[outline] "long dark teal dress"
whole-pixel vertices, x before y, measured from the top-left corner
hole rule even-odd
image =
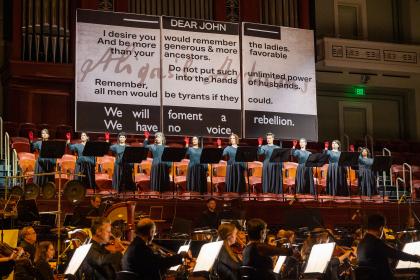
[[[137,188],[133,179],[133,164],[124,163],[122,159],[125,149],[126,145],[115,144],[110,146],[110,150],[115,154],[116,158],[114,166],[114,172],[113,176],[112,183],[113,188],[119,192],[126,191],[133,191]]]
[[[171,163],[167,162],[163,162],[161,159],[165,146],[163,145],[151,144],[150,146],[148,140],[144,140],[144,147],[148,148],[151,152],[153,157],[150,179],[150,186],[151,190],[161,192],[170,190],[170,182],[169,175]]]
[[[189,160],[187,175],[187,190],[196,192],[205,193],[207,190],[207,164],[200,164],[200,159],[202,151],[202,148],[197,148],[189,147],[186,154],[189,156]]]
[[[227,192],[235,192],[242,193],[246,191],[246,183],[244,175],[246,164],[244,163],[236,162],[235,160],[237,148],[231,146],[227,146],[223,152],[223,156],[227,156],[229,158],[227,164],[225,182]]]
[[[361,195],[369,196],[376,195],[377,191],[375,181],[375,177],[372,170],[373,160],[372,158],[364,158],[361,156],[359,156],[359,162],[358,179],[359,189],[361,193]]]
[[[328,150],[324,152],[327,153],[329,157],[329,162],[327,174],[327,181],[326,190],[327,194],[332,195],[348,196],[349,192],[347,182],[347,171],[345,167],[338,166],[338,162],[341,154],[341,152],[339,151]]]
[[[91,156],[83,156],[83,152],[86,145],[79,143],[75,144],[70,144],[69,147],[70,150],[77,153],[78,157],[76,161],[75,174],[81,174],[85,176],[75,176],[75,180],[78,180],[82,182],[84,186],[94,188],[96,188],[95,175],[95,157]]]
[[[292,155],[298,159],[298,165],[296,174],[295,185],[296,193],[303,194],[307,194],[309,193],[315,195],[316,191],[314,184],[313,171],[311,167],[305,167],[305,164],[311,152],[304,150],[300,150],[292,149]]]
[[[271,156],[274,150],[280,148],[279,146],[275,145],[263,145],[258,148],[258,155],[264,155],[263,167],[262,182],[262,189],[264,193],[272,193],[279,194],[283,192],[282,179],[282,162],[270,162]]]
[[[36,161],[34,174],[46,173],[50,173],[55,171],[56,162],[56,158],[44,158],[38,157],[37,161]],[[55,175],[46,175],[42,176],[34,176],[34,183],[35,183],[41,187],[48,182],[55,182]],[[37,141],[33,143],[32,144],[32,150],[37,150],[39,151],[39,155],[41,154],[42,146],[42,142],[44,141]]]

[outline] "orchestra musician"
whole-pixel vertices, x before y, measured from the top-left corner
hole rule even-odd
[[[3,279],[3,277],[8,277],[8,276],[14,269],[17,260],[21,257],[24,252],[23,248],[19,247],[13,250],[9,250],[10,248],[11,247],[4,243],[0,243],[0,279]]]
[[[252,219],[247,222],[247,230],[249,242],[246,247],[243,254],[243,265],[251,267],[256,271],[251,277],[251,279],[260,279],[273,280],[277,279],[277,278],[273,271],[273,262],[271,258],[272,256],[283,255],[289,255],[293,252],[291,249],[272,246],[265,243],[267,232],[267,224],[263,220],[259,219]]]
[[[234,252],[231,247],[236,241],[238,230],[234,224],[230,223],[224,223],[219,226],[218,231],[219,238],[224,241],[216,262],[215,265],[215,269],[220,279],[234,280],[239,279],[239,269],[241,262],[239,258]]]
[[[306,150],[307,142],[305,138],[301,138],[299,141],[300,150],[296,150],[297,140],[294,140],[293,143],[292,155],[298,159],[298,165],[296,173],[295,186],[295,192],[301,194],[305,194],[309,193],[314,195],[316,194],[316,190],[314,186],[313,172],[311,167],[306,167],[305,165],[308,158],[311,153]]]
[[[136,236],[128,247],[126,252],[122,260],[122,270],[134,274],[138,279],[157,280],[161,279],[166,270],[175,265],[182,264],[184,258],[188,258],[189,256],[188,252],[183,252],[170,256],[163,256],[155,252],[152,248],[152,242],[156,232],[156,225],[150,218],[144,218],[139,221],[135,230]]]
[[[207,164],[200,164],[200,161],[202,150],[199,146],[199,140],[197,136],[193,136],[191,140],[192,140],[192,146],[189,146],[189,138],[185,137],[185,145],[188,149],[186,154],[188,155],[189,159],[188,169],[187,174],[187,190],[196,192],[205,193],[207,190],[207,168],[208,170]]]
[[[226,173],[225,183],[227,192],[231,192],[242,193],[246,191],[245,183],[245,179],[244,172],[246,167],[244,162],[236,162],[235,158],[238,147],[239,142],[239,138],[237,134],[232,133],[229,138],[230,145],[224,148],[223,152],[223,156],[227,156],[228,158]],[[221,148],[221,142],[219,138],[218,143],[218,147]]]
[[[101,196],[97,194],[90,197],[90,203],[88,207],[83,207],[79,206],[75,209],[74,214],[72,218],[72,225],[78,227],[90,227],[91,225],[91,220],[88,219],[88,217],[101,217],[103,213],[103,209],[101,206],[102,200]]]
[[[83,176],[75,176],[75,179],[81,181],[84,185],[92,188],[96,188],[95,175],[95,157],[91,156],[84,156],[83,153],[86,144],[89,138],[86,132],[81,132],[80,137],[81,143],[72,144],[70,143],[71,137],[70,133],[66,134],[67,140],[67,144],[69,147],[70,151],[77,153],[77,157],[75,169],[75,173],[85,175]]]
[[[35,168],[34,174],[46,173],[50,173],[55,171],[56,163],[56,158],[42,158],[38,156],[36,163]],[[48,129],[41,129],[41,141],[33,142],[34,136],[32,131],[29,132],[29,138],[31,145],[32,150],[36,150],[39,151],[39,155],[41,153],[42,143],[49,140],[50,135]],[[48,182],[55,182],[55,178],[54,174],[52,175],[34,176],[34,183],[41,187]]]
[[[197,222],[197,226],[201,228],[217,229],[219,224],[219,215],[217,211],[216,212],[217,205],[217,201],[213,198],[209,198],[206,203],[206,210],[203,211],[199,217],[198,221]]]
[[[126,145],[127,147],[126,141],[126,135],[123,131],[118,134],[118,143],[110,146],[110,150],[114,153],[116,157],[114,167],[114,171],[112,181],[112,185],[113,189],[119,192],[126,190],[135,190],[136,186],[133,179],[133,169],[134,165],[132,164],[123,162],[123,157]]]
[[[357,250],[357,256],[360,273],[356,272],[356,276],[362,274],[363,278],[359,279],[383,280],[394,279],[389,263],[390,259],[395,260],[399,260],[415,262],[420,262],[420,255],[411,255],[391,247],[384,242],[381,238],[383,234],[383,230],[386,224],[386,220],[385,217],[379,214],[371,214],[367,220],[367,230],[365,235],[358,245]],[[366,268],[369,270],[361,272],[361,268]]]
[[[17,280],[23,279],[21,280],[33,279],[36,277],[36,273],[33,264],[35,256],[36,249],[35,245],[37,240],[37,234],[33,227],[29,226],[21,229],[20,234],[20,240],[19,247],[23,248],[23,249],[29,256],[29,258],[22,261],[16,263],[15,268],[14,279]]]
[[[53,244],[49,241],[43,241],[38,244],[38,245],[36,249],[35,258],[35,264],[34,262],[36,272],[36,276],[37,280],[54,280],[54,273],[49,263],[50,260],[54,257],[55,251]]]
[[[125,248],[118,242],[115,243],[112,251],[105,246],[110,242],[111,232],[111,222],[108,218],[99,217],[93,220],[91,230],[92,234],[91,247],[87,255],[83,261],[78,272],[78,278],[88,280],[96,280],[115,279],[116,273],[121,270],[121,265],[122,253]]]
[[[267,144],[262,146],[262,137],[258,138],[258,155],[264,155],[263,167],[262,182],[262,189],[264,193],[272,193],[279,194],[283,192],[282,175],[282,162],[270,162],[271,155],[275,149],[281,148],[281,146],[274,145],[274,133],[266,133],[266,140]]]
[[[346,167],[338,166],[338,162],[341,154],[341,144],[339,140],[333,140],[331,145],[333,149],[328,150],[329,146],[329,142],[325,142],[324,145],[325,149],[325,153],[329,156],[329,163],[327,173],[327,185],[326,190],[327,194],[336,196],[334,195],[349,196],[349,190],[347,184],[347,172]]]
[[[360,152],[359,161],[358,180],[359,190],[361,195],[370,196],[377,194],[377,191],[375,182],[375,178],[374,174],[372,170],[373,160],[370,156],[369,148],[362,148]]]
[[[171,163],[162,161],[162,157],[165,146],[166,140],[164,135],[161,131],[155,134],[155,139],[154,144],[149,144],[149,136],[150,136],[149,132],[145,131],[144,134],[145,137],[144,142],[144,147],[148,148],[152,154],[153,158],[151,170],[150,181],[150,186],[151,190],[160,192],[169,190],[169,182],[170,184],[169,174]]]

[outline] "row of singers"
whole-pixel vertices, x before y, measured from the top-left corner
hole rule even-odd
[[[274,150],[281,147],[281,140],[279,145],[274,145],[274,134],[267,133],[265,146],[262,138],[258,138],[258,154],[264,157],[262,177],[262,192],[267,193],[281,194],[283,190],[282,162],[271,162],[270,158]],[[150,180],[150,187],[152,191],[164,191],[169,190],[169,174],[171,163],[162,161],[162,156],[166,143],[164,134],[160,132],[156,133],[153,145],[149,140],[150,133],[145,132],[144,146],[149,149],[153,157]],[[327,194],[346,196],[350,193],[347,177],[347,168],[338,165],[341,152],[340,141],[333,139],[330,150],[328,141],[323,152],[328,154],[329,160],[326,189]],[[223,149],[223,154],[227,159],[225,186],[225,191],[241,193],[246,192],[246,183],[245,176],[246,164],[235,160],[239,139],[236,134],[231,134],[229,138],[229,145]],[[191,146],[187,136],[185,140],[189,162],[187,172],[187,190],[203,193],[207,191],[207,164],[200,164],[201,149],[198,137],[192,137]],[[307,141],[302,137],[299,142],[294,139],[291,154],[298,160],[295,182],[295,192],[299,194],[318,194],[314,180],[313,169],[305,164],[311,152],[306,149]],[[116,157],[112,182],[113,188],[118,191],[136,190],[133,178],[133,164],[129,164],[122,161],[124,151],[127,146],[125,133],[121,132],[118,136],[118,143],[110,146],[110,150]],[[78,178],[88,186],[95,188],[95,157],[83,156],[83,149],[89,138],[86,133],[82,131],[80,143],[71,144],[68,138],[68,143],[70,150],[78,154],[75,173],[85,175]],[[373,160],[367,148],[362,148],[359,157],[358,184],[361,195],[371,196],[377,193],[374,175],[372,171]],[[38,158],[36,164],[35,173],[53,172],[56,164],[56,159]],[[47,128],[41,131],[42,141],[32,142],[33,149],[40,150],[42,142],[48,140],[49,136]],[[36,176],[33,181],[41,186],[48,181],[53,181],[55,176]],[[221,140],[217,139],[217,145],[221,149]]]

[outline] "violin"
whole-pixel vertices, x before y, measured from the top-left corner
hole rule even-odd
[[[127,241],[121,241],[120,238],[115,237],[112,233],[111,235],[111,239],[109,243],[105,245],[105,247],[110,253],[120,252],[124,254],[126,250],[129,245],[129,242]]]
[[[13,253],[17,254],[17,259],[30,259],[30,255],[29,253],[24,251],[22,248],[18,247],[19,248],[14,248],[6,243],[4,242],[0,242],[0,255],[7,257],[10,257]]]

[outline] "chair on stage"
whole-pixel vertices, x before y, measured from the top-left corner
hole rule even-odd
[[[30,153],[30,146],[29,141],[23,142],[25,141],[15,141],[17,142],[12,142],[11,147],[11,148],[16,150],[17,153],[26,152],[26,153]]]
[[[64,179],[70,180],[75,179],[73,175],[75,171],[76,161],[77,157],[73,155],[65,154],[64,154],[61,159],[57,159],[57,164],[61,171],[61,178]],[[56,178],[59,178],[58,174],[56,174]]]
[[[255,161],[248,163],[249,180],[249,184],[247,184],[247,186],[249,185],[252,189],[250,190],[254,193],[263,191],[261,190],[262,178],[262,171],[263,165],[260,161]],[[246,179],[247,181],[247,177],[245,177]]]
[[[295,182],[296,175],[297,169],[298,164],[294,162],[284,162],[283,165],[283,193],[285,193],[294,194]]]
[[[35,166],[36,161],[35,156],[33,153],[24,152],[20,152],[19,154],[18,152],[18,164],[22,172],[22,175],[32,175],[34,174]],[[27,183],[32,182],[33,178],[26,178],[25,180]]]
[[[96,158],[96,169],[95,180],[99,191],[104,190],[108,190],[112,189],[112,179],[114,167],[115,157],[106,155],[105,156]]]
[[[144,160],[140,163],[135,163],[134,166],[134,170],[135,182],[138,190],[142,191],[146,191],[150,189],[150,178],[152,162],[152,158],[146,158],[148,159]]]
[[[327,180],[328,168],[329,164],[326,164],[322,166],[322,167],[314,169],[315,184],[317,185],[317,193],[320,194],[325,194],[326,192]]]
[[[221,161],[217,164],[212,164],[212,170],[210,170],[210,165],[208,165],[208,167],[213,176],[212,179],[213,185],[208,188],[209,190],[209,194],[213,188],[214,193],[215,192],[223,192],[224,190],[225,180],[226,174],[227,162],[225,161]],[[210,178],[208,178],[208,183],[210,183]]]
[[[177,188],[181,188],[183,190],[181,191],[186,191],[186,187],[187,183],[186,181],[188,169],[189,160],[188,159],[184,159],[180,162],[175,162],[173,167],[171,167],[170,176],[172,179],[173,169],[171,168],[175,168],[175,176],[174,181]]]

